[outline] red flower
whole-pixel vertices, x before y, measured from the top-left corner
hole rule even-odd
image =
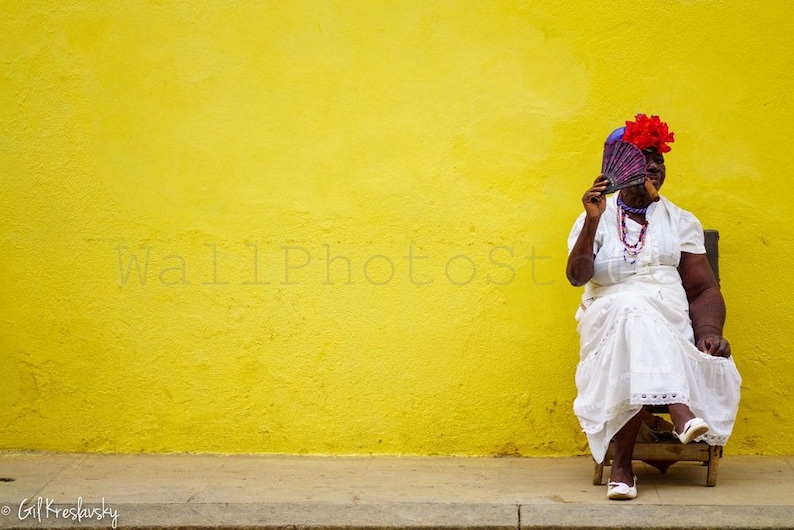
[[[621,141],[630,142],[642,150],[653,148],[660,153],[670,152],[671,148],[666,144],[674,142],[674,133],[669,132],[667,123],[661,121],[659,116],[653,115],[649,118],[644,114],[639,114],[635,117],[635,121],[626,121],[626,127]]]

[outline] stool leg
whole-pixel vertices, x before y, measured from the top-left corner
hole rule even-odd
[[[604,462],[600,463],[594,462],[593,485],[601,486],[602,482],[603,472],[604,466]]]
[[[719,463],[722,453],[722,446],[709,446],[709,455],[707,477],[707,486],[712,487],[716,486]]]

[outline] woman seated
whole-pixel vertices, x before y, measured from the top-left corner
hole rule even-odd
[[[601,175],[583,197],[584,212],[579,216],[569,236],[568,278],[573,286],[585,286],[582,301],[576,315],[580,340],[580,360],[576,373],[577,394],[573,409],[587,437],[594,460],[603,462],[611,439],[616,443],[608,489],[609,499],[631,499],[638,495],[631,456],[646,405],[667,405],[677,438],[683,443],[702,440],[712,445],[725,445],[732,430],[738,408],[741,380],[731,356],[730,344],[723,336],[725,304],[716,279],[706,257],[702,227],[697,219],[662,196],[656,203],[651,194],[652,188],[637,184],[606,197],[607,180]],[[647,164],[647,178],[657,190],[664,186],[666,174],[664,155],[675,138],[658,116],[639,115],[611,134],[607,141],[628,141],[643,151]]]

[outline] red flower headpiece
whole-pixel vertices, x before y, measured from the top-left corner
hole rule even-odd
[[[635,117],[635,121],[626,121],[625,131],[622,137],[622,141],[633,144],[642,150],[653,148],[660,153],[665,153],[670,151],[671,147],[666,144],[674,142],[674,133],[669,132],[667,123],[660,120],[659,116],[653,115],[650,118],[644,114],[639,114]]]

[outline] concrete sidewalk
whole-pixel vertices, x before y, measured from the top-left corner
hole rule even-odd
[[[173,455],[108,455],[32,453],[0,453],[0,528],[153,528],[337,528],[486,528],[491,529],[546,528],[794,528],[794,457],[725,456],[721,462],[717,487],[705,487],[706,468],[696,464],[678,463],[664,475],[640,463],[635,463],[640,494],[636,500],[624,502],[607,501],[606,486],[592,486],[592,460],[586,457],[552,459],[524,458],[454,458]]]

